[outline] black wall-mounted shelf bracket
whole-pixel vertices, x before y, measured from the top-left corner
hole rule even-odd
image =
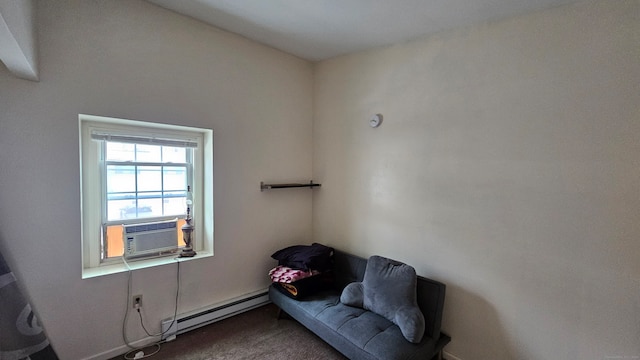
[[[260,189],[261,191],[274,189],[293,188],[309,188],[320,187],[321,185],[322,184],[313,183],[313,181],[308,182],[310,183],[292,183],[270,184],[266,184],[263,182],[260,183]]]

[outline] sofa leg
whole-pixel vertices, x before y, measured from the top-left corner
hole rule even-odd
[[[278,320],[283,319],[292,319],[292,317],[280,308],[279,307],[276,316]]]

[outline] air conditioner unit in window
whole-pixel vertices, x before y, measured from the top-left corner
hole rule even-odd
[[[179,220],[175,219],[174,220],[150,223],[126,225],[123,226],[124,252],[125,258],[129,259],[164,255],[173,253],[178,250],[177,238],[178,234],[177,224]]]

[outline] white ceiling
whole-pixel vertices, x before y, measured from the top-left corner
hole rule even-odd
[[[575,2],[582,0],[146,0],[152,3],[191,17],[308,60],[317,61],[353,52],[410,40],[444,30],[476,24]]]

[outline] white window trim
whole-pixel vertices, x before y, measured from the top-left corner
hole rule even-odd
[[[129,268],[120,260],[105,262],[100,262],[101,211],[103,192],[100,173],[100,142],[91,139],[91,132],[102,131],[127,135],[141,134],[151,136],[189,139],[198,142],[198,151],[194,152],[193,194],[194,222],[194,248],[198,253],[195,257],[182,259],[197,259],[213,255],[213,239],[214,235],[213,210],[213,131],[209,129],[154,123],[89,115],[79,114],[80,173],[81,181],[81,230],[83,278],[91,277],[124,271]],[[173,257],[138,260],[128,264],[133,268],[142,268],[176,262]]]

